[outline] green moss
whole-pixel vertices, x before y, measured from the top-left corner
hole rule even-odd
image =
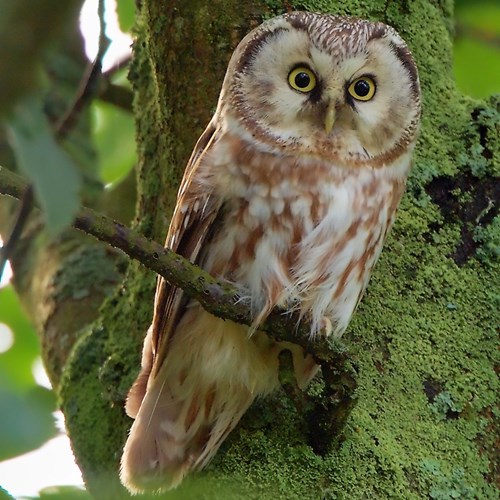
[[[477,226],[474,231],[475,232],[474,236],[475,240],[480,246],[477,256],[485,266],[489,263],[498,263],[500,260],[500,217],[496,216],[491,223],[485,226]]]
[[[119,282],[121,278],[115,267],[110,267],[110,259],[109,254],[113,251],[103,246],[82,246],[80,241],[72,241],[70,244],[75,246],[72,252],[68,254],[61,269],[54,277],[54,299],[58,302],[62,301],[67,298],[78,300],[88,296],[97,288],[108,293],[111,291],[113,285]]]
[[[90,492],[98,498],[119,498],[124,495],[116,474],[120,451],[125,440],[127,425],[126,419],[120,406],[114,406],[103,396],[103,387],[100,381],[100,368],[106,360],[106,330],[95,327],[81,338],[73,352],[62,381],[60,394],[69,436],[76,451],[76,457]]]

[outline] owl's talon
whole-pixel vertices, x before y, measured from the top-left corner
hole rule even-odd
[[[333,330],[333,326],[331,320],[327,317],[323,317],[320,322],[319,325],[319,332],[327,337],[328,337],[332,334]]]

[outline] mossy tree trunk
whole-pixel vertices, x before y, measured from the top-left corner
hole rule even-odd
[[[460,94],[455,87],[452,74],[453,1],[447,0],[393,1],[326,0],[239,2],[234,0],[198,1],[142,0],[136,29],[138,35],[130,78],[134,87],[138,150],[138,199],[135,227],[145,235],[163,241],[177,186],[191,149],[212,114],[230,53],[242,36],[264,18],[293,9],[333,12],[380,20],[394,26],[407,41],[419,65],[423,94],[423,125],[412,175],[393,231],[375,271],[366,296],[344,338],[357,371],[357,403],[342,430],[340,442],[327,454],[315,452],[301,416],[283,394],[255,403],[224,445],[207,471],[173,493],[172,498],[211,498],[235,498],[495,498],[495,404],[498,387],[494,370],[497,327],[500,323],[500,291],[498,287],[500,225],[498,216],[500,193],[498,101],[475,101]],[[44,344],[45,358],[58,388],[75,454],[91,493],[104,499],[124,495],[117,478],[118,463],[130,420],[124,415],[123,404],[127,390],[138,370],[141,340],[151,318],[155,276],[131,261],[122,283],[111,298],[91,304],[92,313],[78,325],[69,317],[51,330],[50,342]],[[20,286],[40,263],[15,262],[19,292],[34,317],[50,291],[38,289],[38,295]],[[68,333],[80,337],[70,356],[60,348]],[[99,318],[83,332],[80,328],[94,317],[100,305]],[[55,303],[64,307],[69,297],[61,293]],[[74,263],[62,260],[58,264],[61,273]],[[64,352],[55,362],[50,351]],[[45,336],[47,324],[37,323]]]

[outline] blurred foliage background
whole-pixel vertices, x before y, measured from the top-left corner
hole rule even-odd
[[[462,92],[476,98],[482,98],[500,92],[500,3],[496,0],[455,0],[455,9],[454,70],[457,85]]]
[[[57,434],[53,414],[56,407],[56,397],[51,391],[37,384],[32,370],[40,359],[38,337],[24,314],[11,285],[5,283],[0,293],[0,462],[37,448]],[[465,94],[473,98],[483,98],[500,91],[500,2],[493,0],[455,0],[456,17],[454,47],[454,71],[458,88]],[[131,113],[111,104],[94,99],[92,103],[92,132],[98,157],[100,179],[106,185],[110,186],[126,177],[136,162],[133,118]],[[118,0],[117,9],[121,30],[130,32],[134,17],[134,0]],[[85,493],[62,487],[55,487],[40,493],[40,498],[82,498]],[[113,83],[127,88],[126,69],[113,76]],[[7,497],[1,488],[2,480],[0,476],[0,498]]]

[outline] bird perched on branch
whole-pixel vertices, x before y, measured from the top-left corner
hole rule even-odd
[[[188,471],[204,468],[255,398],[278,389],[278,355],[284,347],[292,351],[297,384],[304,387],[318,370],[315,362],[297,345],[272,340],[257,328],[275,306],[297,310],[312,323],[311,334],[342,335],[361,298],[395,216],[404,189],[418,130],[420,114],[420,91],[417,70],[407,46],[393,28],[381,23],[328,15],[295,12],[266,21],[241,40],[229,63],[215,115],[195,146],[183,177],[165,245],[215,275],[236,283],[247,290],[255,320],[252,328],[214,317],[176,288],[160,278],[156,293],[153,322],[144,342],[141,372],[130,391],[125,410],[135,420],[123,452],[121,479],[130,492],[169,489],[179,484]]]

